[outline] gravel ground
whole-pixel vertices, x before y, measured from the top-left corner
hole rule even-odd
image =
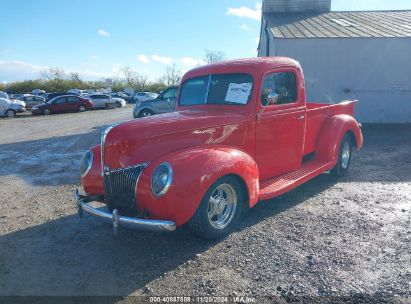
[[[144,233],[124,231],[116,239],[112,236],[110,227],[88,217],[78,220],[72,192],[79,186],[78,167],[81,154],[99,141],[101,129],[114,122],[131,119],[131,106],[125,109],[36,117],[26,115],[15,119],[0,119],[0,291],[0,296],[19,295],[39,296],[94,295],[128,296],[135,295],[162,295],[247,296],[269,301],[320,301],[333,298],[338,301],[365,302],[407,302],[411,293],[411,126],[365,126],[365,148],[355,155],[349,175],[341,180],[334,180],[326,173],[291,192],[272,200],[260,202],[244,219],[240,229],[225,239],[217,242],[206,242],[197,238],[184,227],[171,234]]]

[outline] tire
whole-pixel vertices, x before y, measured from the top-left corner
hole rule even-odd
[[[142,110],[139,115],[138,117],[140,118],[147,117],[154,115],[154,113],[152,111],[148,110]]]
[[[85,105],[80,105],[78,108],[78,112],[85,112],[87,109]]]
[[[119,102],[116,102],[116,108],[121,108],[122,106],[123,105]]]
[[[14,118],[16,116],[16,112],[14,110],[10,109],[9,109],[5,112],[5,116],[9,118]]]
[[[240,219],[242,212],[245,208],[247,201],[247,197],[242,184],[234,176],[226,176],[221,178],[212,185],[204,196],[196,212],[188,223],[189,229],[202,238],[210,240],[219,239],[226,236],[235,229]],[[217,203],[222,204],[221,198],[225,198],[225,204],[218,206],[214,205]]]
[[[335,177],[341,177],[345,175],[348,171],[351,162],[352,152],[352,148],[351,139],[350,137],[347,133],[343,138],[340,144],[339,154],[338,159],[338,161],[335,167],[331,170],[331,174]]]
[[[50,115],[51,114],[51,110],[49,109],[45,109],[42,111],[43,115]]]

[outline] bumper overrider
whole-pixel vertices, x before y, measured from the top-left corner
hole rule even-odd
[[[76,190],[75,195],[77,203],[79,217],[82,218],[85,212],[105,222],[112,224],[113,229],[113,233],[116,235],[118,232],[119,227],[124,227],[123,228],[142,231],[167,232],[173,231],[176,229],[176,225],[174,221],[151,220],[135,218],[120,216],[117,209],[113,210],[111,213],[103,209],[99,209],[92,207],[90,203],[94,201],[98,201],[98,197],[80,195],[78,190]]]

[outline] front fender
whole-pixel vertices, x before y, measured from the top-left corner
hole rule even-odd
[[[240,178],[243,182],[246,188],[248,194],[250,207],[254,205],[258,202],[259,188],[259,175],[257,165],[251,156],[242,151],[228,147],[221,146],[202,147],[190,148],[174,152],[158,159],[147,167],[140,177],[136,191],[137,204],[141,211],[148,213],[149,217],[162,220],[172,220],[179,226],[183,225],[193,216],[206,192],[216,180],[227,175],[234,175]],[[154,170],[157,166],[164,162],[170,163],[173,169],[173,181],[167,193],[162,197],[158,198],[153,195],[151,191],[151,177]]]
[[[317,139],[316,146],[316,157],[323,160],[327,160],[337,162],[338,158],[339,150],[342,139],[347,133],[349,134],[354,142],[353,142],[358,150],[362,148],[363,142],[363,138],[359,123],[352,116],[343,114],[338,114],[340,115],[335,115],[327,119],[323,124],[321,128]]]
[[[103,179],[101,175],[101,146],[99,145],[92,148],[93,158],[93,163],[91,168],[87,175],[81,178],[81,182],[83,186],[84,190],[87,195],[92,196],[104,195],[104,186]]]

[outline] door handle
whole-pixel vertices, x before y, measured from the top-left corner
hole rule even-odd
[[[302,120],[306,117],[303,115],[300,116],[295,119],[300,120]]]

